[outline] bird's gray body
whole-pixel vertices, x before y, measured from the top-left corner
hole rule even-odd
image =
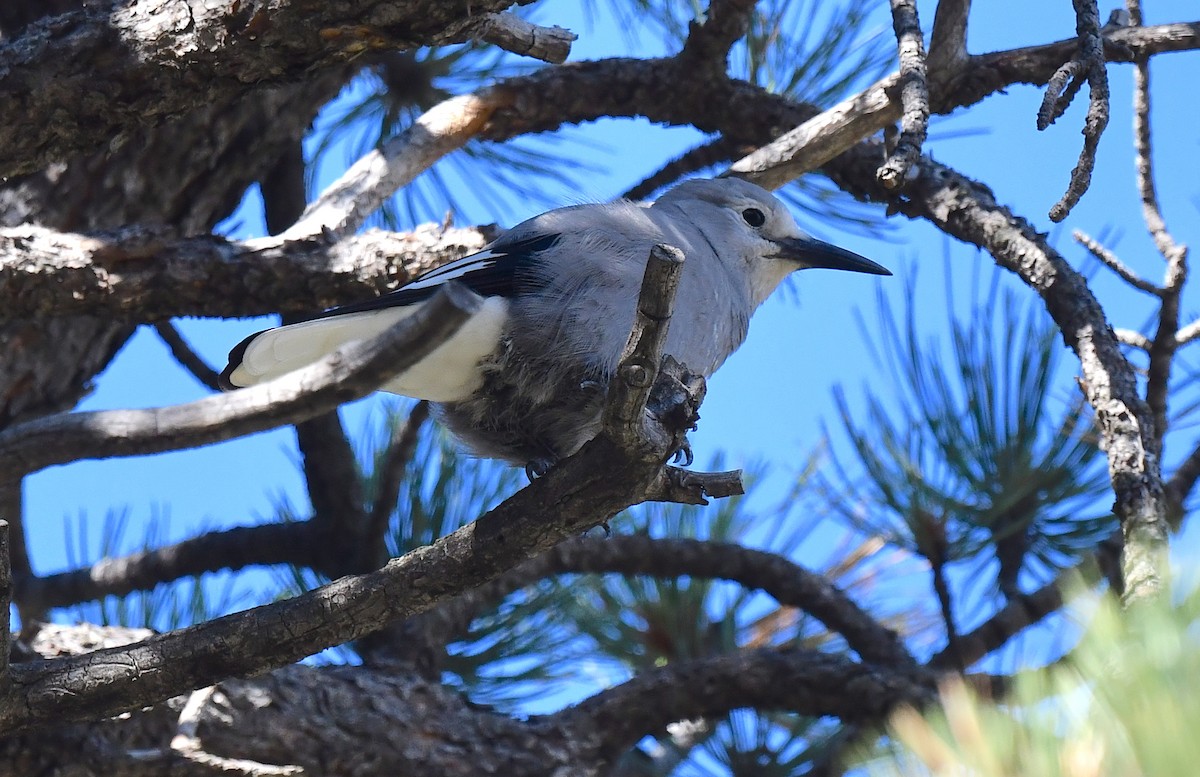
[[[695,372],[709,377],[746,338],[751,314],[791,271],[808,265],[794,251],[783,256],[781,244],[798,245],[815,254],[835,252],[848,269],[886,274],[879,266],[802,234],[784,206],[772,194],[742,180],[689,180],[650,205],[627,202],[569,207],[546,212],[512,228],[479,255],[492,271],[503,261],[512,269],[500,287],[490,275],[479,288],[500,292],[488,298],[488,317],[478,316],[474,331],[444,351],[459,359],[453,367],[431,355],[428,373],[411,370],[383,388],[436,401],[443,422],[477,454],[541,468],[574,452],[598,432],[604,393],[628,338],[647,258],[654,243],[666,243],[680,248],[686,256],[665,351]],[[226,375],[233,386],[259,382],[312,361],[343,342],[381,331],[418,303],[399,301],[376,309],[299,324],[294,336],[284,327],[258,334],[234,351]],[[448,279],[470,280],[474,275],[436,272],[406,288],[420,291]],[[461,267],[483,266],[468,256]]]
[[[484,386],[464,401],[442,404],[440,414],[447,426],[477,452],[486,456],[524,462],[551,462],[572,453],[597,433],[604,392],[629,335],[646,262],[653,244],[664,242],[680,248],[686,255],[677,298],[688,301],[672,320],[665,351],[696,372],[710,376],[746,337],[752,305],[751,288],[709,248],[691,221],[663,219],[664,211],[676,216],[669,202],[647,208],[627,201],[612,204],[561,209],[544,214],[517,226],[496,243],[520,241],[536,234],[561,234],[557,248],[566,256],[588,257],[587,261],[565,262],[531,267],[532,284],[545,284],[545,293],[518,296],[510,300],[509,321],[499,349],[483,361]]]

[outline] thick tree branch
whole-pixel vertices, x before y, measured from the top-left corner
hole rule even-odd
[[[671,665],[642,673],[623,684],[603,692],[549,719],[556,724],[596,738],[602,758],[615,758],[645,736],[661,732],[669,724],[678,720],[718,716],[740,707],[790,710],[815,717],[835,716],[849,722],[879,722],[900,703],[921,707],[936,699],[936,687],[932,675],[852,662],[844,657],[804,649],[786,648],[754,650]]]
[[[280,379],[246,389],[171,407],[141,410],[117,410],[59,414],[14,426],[0,433],[0,474],[12,478],[50,466],[80,459],[136,455],[199,446],[305,419],[367,394],[389,378],[424,357],[458,328],[479,303],[478,298],[461,288],[451,287],[430,301],[422,310],[387,332],[367,341],[357,341],[312,365]]]
[[[890,95],[901,87],[899,74],[892,74],[856,95],[809,119],[793,129],[735,162],[725,174],[746,179],[771,190],[776,189],[805,173],[817,169],[890,123],[902,116],[901,102]]]
[[[75,313],[151,322],[177,316],[245,316],[279,312],[308,312],[352,300],[370,298],[402,285],[421,273],[482,247],[493,234],[489,229],[447,229],[427,224],[408,234],[370,231],[332,244],[320,238],[293,243],[270,237],[237,244],[215,235],[176,240],[169,231],[135,227],[89,235],[62,233],[31,225],[0,230],[0,294],[6,316],[39,316]]]
[[[968,60],[966,37],[970,4],[970,0],[939,0],[935,13],[927,62],[932,77],[935,81],[942,82],[953,80],[955,74],[950,70],[960,66]]]
[[[927,158],[920,163],[921,174],[907,192],[910,199],[899,206],[903,213],[928,219],[945,232],[987,250],[1000,265],[1015,272],[1040,295],[1067,342],[1080,359],[1083,386],[1105,443],[1116,499],[1115,511],[1125,533],[1125,571],[1126,595],[1133,600],[1153,595],[1163,582],[1167,532],[1153,415],[1138,393],[1133,368],[1125,358],[1101,308],[1082,277],[1026,221],[998,204],[989,188]]]
[[[734,164],[729,173],[774,189],[808,171],[814,170],[900,117],[899,74],[893,74],[821,114],[809,109],[800,121],[805,122]],[[1070,58],[1078,48],[1078,38],[1040,46],[1009,50],[970,57],[951,75],[939,73],[930,96],[932,112],[943,114],[974,103],[1015,83],[1047,84],[1063,61]],[[1200,22],[1143,28],[1106,28],[1102,30],[1105,53],[1109,62],[1130,62],[1136,56],[1200,47]],[[731,128],[725,131],[733,137],[746,137]]]
[[[508,104],[511,95],[501,89],[485,88],[475,93],[457,96],[438,104],[426,112],[404,131],[361,158],[309,205],[298,221],[280,236],[288,241],[318,238],[336,239],[348,236],[357,230],[384,201],[439,159],[462,146],[477,135],[495,112]]]
[[[184,0],[148,0],[136,4],[100,2],[66,14],[43,19],[26,28],[21,36],[0,46],[0,88],[12,108],[0,122],[0,176],[33,172],[76,153],[92,150],[128,135],[130,128],[159,122],[194,108],[246,93],[258,86],[309,77],[314,71],[336,66],[371,50],[391,50],[462,41],[472,37],[480,15],[504,10],[512,0],[341,0],[313,5],[291,0],[247,0],[234,4]]]
[[[250,674],[285,665],[325,647],[356,639],[395,619],[427,610],[439,601],[479,585],[569,536],[608,520],[620,510],[642,501],[660,483],[664,463],[681,444],[704,391],[685,375],[663,368],[657,396],[668,405],[655,415],[644,414],[636,429],[611,408],[630,408],[629,396],[642,395],[630,358],[623,359],[610,387],[604,416],[622,422],[606,424],[596,439],[480,519],[367,575],[349,576],[296,598],[150,638],[138,644],[44,664],[23,665],[13,672],[13,694],[0,701],[0,731],[11,731],[41,722],[91,719],[139,707],[234,676]],[[409,362],[377,343],[393,344],[426,327],[425,347],[432,348],[451,330],[450,310],[466,313],[466,303],[453,307],[461,292],[451,285],[407,321],[416,322],[349,349],[347,355],[376,348],[390,358],[395,372]],[[653,352],[659,322],[636,323],[630,338],[631,354],[656,364],[660,354]],[[673,288],[668,284],[655,293],[643,290],[644,309],[670,313]],[[427,351],[414,347],[411,358],[417,359]],[[231,397],[256,391],[252,388],[236,392]],[[651,347],[647,354],[638,345]]]
[[[746,35],[756,0],[710,0],[703,22],[692,23],[689,35],[679,56],[681,60],[689,61],[693,67],[708,70],[717,69],[724,74],[729,52],[734,43]]]
[[[751,590],[762,590],[784,607],[796,607],[820,621],[831,631],[840,634],[865,661],[901,668],[914,666],[913,659],[897,635],[871,617],[825,577],[778,555],[731,544],[687,539],[662,539],[634,535],[603,538],[581,538],[565,543],[477,589],[441,605],[433,613],[442,618],[442,646],[465,635],[472,619],[511,593],[551,576],[579,573],[637,575],[665,578],[721,579],[735,582]]]

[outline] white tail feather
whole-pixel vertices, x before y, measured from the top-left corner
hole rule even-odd
[[[230,382],[237,386],[249,386],[264,382],[309,365],[347,343],[376,336],[416,311],[420,304],[359,313],[342,315],[289,325],[266,331],[254,338],[246,348],[241,362],[229,375]],[[495,351],[507,319],[507,302],[501,297],[489,297],[456,334],[419,362],[384,385],[383,390],[411,397],[438,402],[461,401],[480,387],[482,378],[477,367],[481,360]]]

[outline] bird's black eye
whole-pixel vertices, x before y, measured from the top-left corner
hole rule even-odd
[[[756,208],[748,208],[742,211],[743,218],[748,225],[755,228],[761,227],[765,223],[766,218],[763,212]]]

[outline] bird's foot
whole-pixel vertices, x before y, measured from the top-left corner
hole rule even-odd
[[[690,466],[694,462],[694,457],[690,442],[685,435],[671,458],[674,464],[686,467]]]
[[[664,360],[659,378],[652,389],[647,409],[668,428],[674,430],[675,442],[673,461],[686,467],[693,463],[694,457],[686,432],[696,429],[700,417],[698,408],[705,391],[703,377],[687,369],[685,365],[668,356]]]

